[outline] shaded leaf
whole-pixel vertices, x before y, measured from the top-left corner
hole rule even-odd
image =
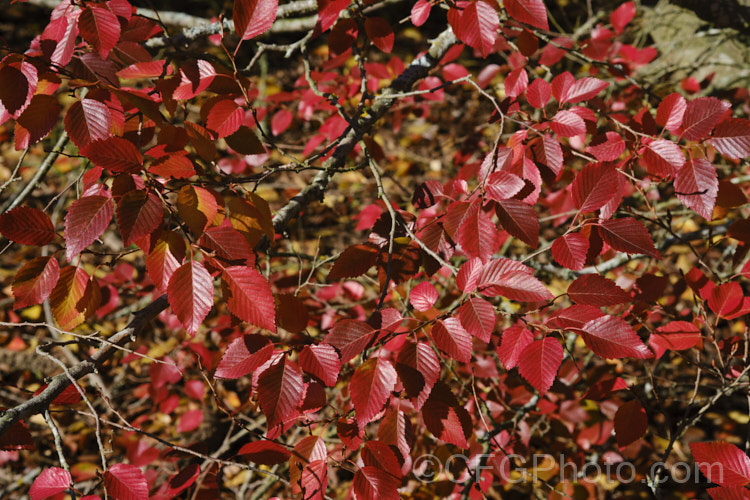
[[[267,362],[271,357],[274,350],[273,345],[269,339],[259,334],[246,334],[234,340],[225,351],[214,375],[217,378],[236,379],[249,374]]]
[[[534,249],[538,247],[539,239],[539,223],[535,210],[529,205],[519,200],[511,199],[496,201],[495,210],[503,229],[512,235],[530,246]]]
[[[316,377],[329,387],[334,387],[337,381],[341,367],[340,357],[332,345],[322,343],[317,345],[305,346],[299,356],[299,366],[306,372]]]
[[[173,231],[167,231],[162,234],[151,251],[146,257],[146,268],[151,279],[159,290],[166,291],[171,277],[176,269],[182,265],[186,255],[186,247],[185,242],[180,235]]]
[[[109,137],[109,138],[92,141],[79,152],[86,157],[97,166],[101,167],[115,173],[136,173],[142,169],[143,161],[140,151],[129,141],[121,137]]]
[[[572,196],[576,207],[582,212],[592,212],[602,207],[616,194],[616,190],[618,186],[617,179],[619,173],[611,164],[605,163],[590,163],[584,167],[576,177],[572,184],[571,189]]]
[[[600,275],[594,274],[589,274],[578,277],[569,287],[567,292],[570,298],[575,302],[579,304],[589,305],[599,307],[607,306],[627,302],[631,300],[631,296],[612,281]]]
[[[345,363],[361,353],[369,343],[376,331],[368,324],[362,321],[349,319],[345,319],[337,322],[325,337],[324,342],[333,346],[338,350],[341,356],[341,362]]]
[[[41,246],[49,243],[55,238],[56,234],[50,218],[42,211],[31,207],[21,206],[0,215],[0,233],[8,239],[20,244],[27,245]]]
[[[660,358],[667,350],[684,350],[689,349],[697,345],[701,340],[701,334],[698,328],[691,323],[684,321],[672,321],[666,325],[659,327],[649,338],[649,345],[654,352],[656,358]]]
[[[715,128],[712,138],[707,141],[712,145],[724,156],[729,158],[738,159],[744,158],[750,156],[750,121],[745,119],[731,118],[723,121]]]
[[[295,363],[282,356],[280,360],[261,373],[258,379],[258,397],[261,408],[266,417],[269,429],[281,423],[295,413],[304,393],[304,384],[301,371]]]
[[[162,203],[156,195],[144,190],[134,190],[126,193],[118,202],[116,211],[117,221],[124,244],[128,246],[142,237],[151,233],[161,225],[163,220],[163,210]]]
[[[112,220],[114,209],[112,199],[108,196],[87,196],[77,200],[70,206],[65,218],[66,259],[70,260],[99,238]]]
[[[614,418],[615,434],[618,446],[622,448],[627,446],[643,437],[648,428],[648,418],[644,409],[638,400],[632,400],[625,403],[618,408]]]
[[[82,99],[76,101],[71,105],[66,114],[64,119],[65,129],[74,144],[80,149],[84,148],[94,141],[103,140],[111,136],[110,127],[112,123],[112,117],[109,109],[105,103],[92,99]]]
[[[38,304],[46,300],[57,283],[59,276],[59,265],[57,261],[54,257],[46,256],[35,258],[29,261],[17,272],[13,282],[12,290],[15,300],[14,308],[20,308]]]
[[[625,217],[623,218],[606,220],[601,222],[599,226],[599,233],[602,239],[612,248],[619,251],[631,254],[644,254],[659,259],[661,256],[654,246],[649,233],[643,224],[631,217]]]

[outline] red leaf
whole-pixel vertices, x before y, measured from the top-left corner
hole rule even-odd
[[[112,199],[107,196],[87,196],[74,201],[65,217],[66,258],[70,261],[83,250],[99,238],[109,225],[114,213]]]
[[[750,156],[750,121],[745,119],[731,118],[721,122],[714,130],[712,138],[707,141],[712,145],[724,156],[728,158],[739,159]]]
[[[142,500],[148,497],[148,487],[146,479],[139,468],[133,465],[123,464],[114,464],[103,475],[103,482],[109,495],[118,500]]]
[[[97,166],[104,168],[115,173],[136,173],[142,169],[143,161],[140,151],[129,141],[120,137],[110,137],[106,139],[92,141],[79,152],[85,156]]]
[[[524,180],[514,174],[504,171],[497,171],[490,174],[485,185],[486,194],[490,199],[499,200],[497,201],[511,198],[522,190],[525,185]]]
[[[369,359],[357,368],[351,379],[350,386],[351,399],[355,409],[358,424],[361,430],[368,423],[372,421],[383,408],[388,400],[397,382],[397,374],[391,362],[380,357]]]
[[[712,500],[746,500],[750,499],[750,491],[740,486],[718,486],[720,487],[706,488]]]
[[[553,257],[558,263],[569,269],[577,271],[583,269],[586,261],[586,257],[589,247],[589,240],[583,234],[577,233],[569,233],[557,238],[553,243],[551,249]]]
[[[515,237],[526,243],[534,249],[538,247],[539,239],[539,222],[536,214],[533,208],[529,205],[519,200],[511,199],[496,201],[495,209],[503,229]]]
[[[245,261],[248,265],[252,265],[255,261],[255,257],[252,249],[247,241],[241,233],[232,227],[226,226],[216,226],[207,228],[200,240],[200,244],[204,247],[215,252],[217,257],[227,260],[240,260]]]
[[[409,299],[411,304],[416,310],[424,312],[430,310],[437,300],[438,298],[438,293],[434,286],[426,280],[410,290]]]
[[[177,424],[176,429],[178,433],[184,433],[193,431],[199,427],[203,420],[203,409],[193,409],[185,412],[180,418]]]
[[[609,83],[592,77],[585,77],[572,84],[560,102],[560,104],[566,103],[577,103],[591,99],[597,95],[603,90],[609,86]]]
[[[290,451],[283,446],[273,441],[261,439],[261,440],[251,442],[243,445],[237,453],[238,456],[242,456],[246,458],[250,461],[258,464],[269,465],[274,465],[282,463],[288,460],[291,456]]]
[[[605,316],[601,310],[592,306],[584,305],[574,305],[557,311],[548,319],[548,324],[554,328],[571,329],[581,329],[585,323],[591,320]]]
[[[42,471],[35,479],[29,490],[29,495],[32,500],[42,500],[58,494],[67,490],[71,485],[72,479],[70,473],[62,468],[55,467],[51,467]]]
[[[17,120],[17,124],[28,130],[28,145],[34,144],[48,135],[57,122],[61,108],[56,97],[43,94],[35,94],[29,104]]]
[[[688,103],[680,130],[681,137],[689,141],[698,141],[707,137],[714,127],[725,114],[727,110],[731,107],[730,103],[723,101],[713,97],[702,97]]]
[[[411,20],[414,26],[418,27],[424,24],[429,16],[431,8],[431,4],[429,0],[419,0],[412,6],[411,13]]]
[[[533,335],[531,331],[519,325],[515,325],[507,328],[503,331],[500,344],[497,348],[498,357],[506,370],[510,370],[516,366],[521,353],[533,340]]]
[[[274,349],[273,345],[269,339],[259,334],[247,334],[234,340],[225,351],[214,375],[217,378],[236,379],[249,374],[267,362],[272,356]]]
[[[81,36],[96,49],[102,59],[107,59],[109,53],[115,46],[119,40],[120,36],[120,24],[116,15],[106,8],[94,6],[83,9],[78,19],[78,26]]]
[[[19,112],[23,111],[24,107],[28,102],[30,98],[29,94],[33,95],[34,93],[31,83],[22,70],[18,67],[18,63],[14,64],[3,65],[0,69],[0,109],[5,108],[10,116],[18,116]],[[3,113],[0,110],[0,117]]]
[[[540,281],[530,274],[530,269],[523,265],[514,261],[510,264],[504,262],[499,266],[492,264],[499,261],[494,260],[486,265],[477,280],[477,288],[481,288],[481,293],[487,296],[494,296],[501,295],[511,300],[526,302],[534,302],[550,300],[554,297]]]
[[[128,246],[142,237],[151,233],[161,225],[163,220],[163,209],[161,201],[155,194],[142,190],[135,190],[127,193],[118,201],[116,214],[118,226],[125,246]]]
[[[719,185],[715,167],[704,158],[696,158],[685,163],[675,176],[674,183],[675,193],[682,203],[710,222],[718,193]]]
[[[84,148],[94,141],[103,140],[111,136],[110,127],[112,123],[112,116],[106,104],[97,100],[91,99],[82,99],[74,102],[68,110],[64,119],[65,129],[74,144],[80,149]]]
[[[599,162],[613,161],[620,157],[625,150],[626,146],[625,142],[621,136],[615,132],[611,131],[596,137],[586,149],[586,152],[592,154]]]
[[[572,197],[576,207],[582,212],[592,212],[604,206],[611,198],[615,196],[618,185],[617,178],[620,174],[611,164],[603,163],[590,163],[584,167],[576,177],[571,186]]]
[[[345,278],[352,278],[360,276],[368,271],[376,263],[378,255],[378,250],[374,246],[366,244],[359,244],[348,247],[337,259],[327,277],[327,281],[330,282]]]
[[[648,168],[649,173],[663,177],[667,177],[675,174],[685,163],[685,158],[679,146],[672,141],[664,139],[660,139],[650,143],[643,151],[642,158]]]
[[[275,303],[269,283],[257,270],[246,266],[233,266],[224,269],[222,276],[229,289],[229,295],[225,297],[229,310],[236,316],[242,320],[275,333],[276,329],[275,320]]]
[[[387,473],[395,478],[402,478],[401,467],[401,461],[392,448],[383,442],[375,440],[370,440],[365,445],[361,451],[361,457],[365,466],[369,466],[377,468]]]
[[[25,245],[43,246],[49,243],[55,238],[56,234],[50,218],[42,211],[31,207],[21,206],[0,215],[0,233],[8,239],[17,243]]]
[[[90,315],[95,311],[89,310],[89,303],[86,299],[86,293],[93,294],[97,288],[90,280],[89,275],[81,268],[67,266],[62,269],[57,283],[49,296],[49,301],[53,316],[62,330],[68,330],[74,328],[82,323],[86,316]]]
[[[290,125],[292,121],[293,117],[292,113],[286,109],[282,109],[275,113],[271,121],[271,130],[273,135],[277,136],[284,132]]]
[[[523,94],[526,90],[528,86],[528,75],[524,68],[519,68],[510,72],[506,77],[504,82],[504,86],[506,97],[513,99]]]
[[[165,74],[165,66],[166,66],[166,74],[171,74],[173,67],[165,65],[166,60],[160,59],[161,60],[138,62],[130,65],[118,71],[117,76],[122,79],[131,79],[154,78],[160,77],[163,74]]]
[[[208,114],[206,125],[207,127],[217,133],[219,138],[223,138],[231,135],[237,131],[241,126],[245,116],[244,109],[230,99],[223,99],[212,106]]]
[[[582,399],[589,399],[597,401],[600,401],[610,397],[614,393],[628,388],[627,384],[620,376],[598,381],[591,385],[587,391],[582,397]]]
[[[672,321],[666,325],[658,328],[649,338],[649,344],[654,352],[656,358],[660,358],[666,350],[684,350],[689,349],[697,345],[701,339],[701,334],[698,328],[691,323],[683,321]]]
[[[714,441],[716,442],[698,442],[690,443],[690,448],[694,459],[703,474],[707,477],[710,482],[725,486],[743,486],[750,483],[750,458],[742,451],[734,445],[726,442]]]
[[[586,127],[584,121],[580,116],[573,112],[568,110],[562,110],[558,112],[550,123],[550,126],[555,133],[563,137],[573,137],[582,134],[586,132]]]
[[[45,257],[37,257],[27,262],[17,273],[14,279],[12,289],[15,300],[14,308],[18,309],[27,306],[39,304],[46,300],[58,281],[59,275],[59,265],[57,261],[54,257],[47,256]]]
[[[186,466],[179,472],[169,479],[167,494],[170,495],[175,495],[192,485],[196,480],[200,474],[200,465],[196,463],[193,463]]]
[[[508,15],[516,20],[547,31],[549,28],[546,9],[542,0],[505,0],[503,4],[508,13]]]
[[[241,37],[241,41],[248,40],[260,35],[269,30],[275,21],[278,8],[278,0],[235,0],[233,10],[233,21],[236,31]],[[240,42],[235,50],[235,56],[241,45]]]
[[[463,448],[468,448],[467,439],[472,435],[472,420],[466,409],[458,403],[456,397],[444,383],[438,381],[422,409],[422,417],[427,428],[436,438]]]
[[[610,22],[616,33],[621,34],[624,30],[625,26],[631,21],[634,16],[636,11],[634,1],[629,1],[622,4],[610,14]]]
[[[572,301],[580,304],[602,307],[627,302],[631,300],[631,296],[612,281],[602,276],[596,274],[582,275],[574,281],[569,287],[567,292]]]
[[[197,186],[185,185],[179,191],[176,203],[178,215],[186,223],[190,230],[196,237],[200,237],[207,226],[211,224],[216,216],[218,207],[217,201],[212,192]]]
[[[537,78],[530,84],[526,92],[526,99],[535,109],[543,109],[549,101],[551,94],[551,89],[550,84],[541,78]]]
[[[559,367],[563,359],[564,351],[559,342],[550,336],[543,339],[534,341],[524,348],[519,357],[518,362],[518,366],[519,374],[525,378],[532,386],[538,390],[540,396],[544,395],[552,385],[554,381]]]
[[[337,382],[341,366],[339,356],[334,347],[328,344],[321,343],[317,345],[311,345],[307,346],[300,352],[299,359],[299,366],[306,372],[320,379],[326,386],[333,387]]]
[[[713,312],[720,316],[727,316],[740,306],[743,300],[743,293],[741,285],[736,282],[729,282],[718,286],[713,289],[707,303]]]
[[[495,315],[494,308],[489,302],[479,297],[474,297],[462,305],[458,310],[457,315],[464,329],[479,339],[484,342],[489,343],[491,338],[491,334],[494,328],[496,319]]]
[[[377,47],[383,52],[390,53],[393,47],[395,37],[389,22],[381,17],[367,17],[364,24],[367,36],[373,43]]]
[[[687,102],[681,94],[677,93],[672,93],[664,98],[658,106],[656,117],[656,123],[661,126],[672,132],[678,131],[682,124],[685,112],[687,108]]]
[[[295,363],[282,356],[280,360],[261,373],[258,379],[258,397],[261,408],[267,419],[268,428],[270,429],[281,423],[295,413],[304,393],[304,384],[301,371]]]
[[[618,446],[623,448],[643,437],[648,429],[648,418],[644,409],[638,400],[632,400],[625,403],[617,409],[614,419],[615,435]]]
[[[572,86],[575,82],[575,77],[570,72],[566,71],[554,77],[551,83],[551,87],[552,93],[556,100],[561,104],[565,102],[568,94]]]
[[[642,359],[650,358],[653,354],[643,343],[637,334],[627,322],[618,317],[610,316],[603,316],[589,321],[582,326],[582,336],[585,343],[594,353],[603,358],[612,359],[628,357]]]
[[[328,334],[324,338],[324,343],[334,346],[339,352],[341,356],[341,362],[345,363],[361,353],[369,343],[375,331],[369,324],[358,320],[345,319],[336,323]]]
[[[316,24],[316,32],[321,33],[327,31],[336,21],[339,17],[343,9],[349,6],[351,0],[320,0],[317,2],[318,6],[318,18]]]
[[[166,291],[170,279],[176,269],[182,265],[186,255],[186,249],[185,242],[180,235],[173,231],[169,231],[162,234],[151,251],[146,257],[146,268],[151,279],[159,290]]]
[[[327,483],[327,474],[324,466],[320,471],[316,470],[312,471],[315,478],[309,484],[305,483],[304,471],[309,471],[313,468],[313,464],[319,463],[325,464],[327,457],[327,452],[325,444],[323,440],[320,436],[311,435],[304,438],[296,444],[289,462],[290,476],[290,481],[293,487],[293,492],[297,494],[302,493],[303,488],[306,492],[304,497],[311,496],[320,495],[325,492],[325,486]],[[300,488],[300,482],[302,482],[302,488]]]
[[[493,51],[499,27],[499,18],[495,9],[488,3],[482,0],[467,4],[462,11],[460,11],[457,30],[456,25],[452,23],[455,32],[458,39],[470,46],[478,50],[482,57],[486,57]],[[456,13],[456,8],[450,11]]]
[[[398,500],[400,497],[398,492],[401,482],[395,477],[383,470],[372,466],[365,466],[358,469],[354,476],[352,483],[353,492],[356,494],[356,498],[371,500]]]
[[[625,218],[604,220],[599,224],[599,232],[603,240],[612,248],[619,251],[631,254],[645,254],[660,260],[661,256],[654,246],[648,231],[642,223],[630,217]]]
[[[472,343],[471,336],[464,328],[458,318],[449,317],[444,320],[438,320],[432,328],[431,335],[436,346],[453,359],[466,363],[470,362],[471,358]]]
[[[498,233],[495,226],[490,218],[482,209],[480,199],[470,205],[464,216],[458,231],[457,240],[464,252],[470,257],[478,257],[484,261],[489,260],[499,245]]]
[[[169,303],[175,313],[189,334],[193,335],[197,332],[200,325],[212,307],[214,295],[212,277],[202,264],[196,261],[189,261],[175,270],[170,279],[167,290]]]
[[[396,370],[407,393],[417,410],[421,409],[430,394],[432,389],[438,378],[440,371],[440,361],[431,347],[423,342],[416,343],[408,342],[399,353],[396,364]]]

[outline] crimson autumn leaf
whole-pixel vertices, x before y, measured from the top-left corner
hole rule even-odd
[[[232,227],[226,226],[215,226],[207,228],[201,237],[200,244],[205,248],[214,252],[217,257],[228,260],[242,260],[248,265],[253,265],[255,261],[255,256],[251,247],[241,233]]]
[[[111,196],[85,196],[77,200],[71,205],[65,217],[65,227],[66,257],[69,261],[96,240],[108,226],[113,216],[114,210]]]
[[[509,16],[516,20],[544,30],[548,30],[547,11],[542,0],[505,0],[503,4]]]
[[[499,220],[504,230],[525,243],[534,249],[538,247],[539,239],[539,222],[535,211],[530,205],[519,200],[511,199],[497,201],[495,204],[495,210]]]
[[[483,342],[490,343],[491,334],[494,329],[496,317],[494,307],[484,299],[480,297],[473,297],[457,309],[457,315],[464,329]]]
[[[367,36],[373,44],[385,53],[390,53],[393,47],[395,37],[389,22],[385,19],[381,17],[366,17],[364,25]]]
[[[59,265],[56,259],[52,256],[45,256],[35,258],[27,262],[22,268],[18,270],[14,279],[12,289],[15,300],[14,306],[16,309],[38,304],[46,300],[58,281],[59,275]]]
[[[614,161],[618,159],[626,149],[626,144],[621,135],[613,131],[609,131],[602,135],[596,136],[586,148],[586,152],[591,154],[600,162]]]
[[[23,149],[36,143],[48,135],[54,127],[57,121],[61,108],[56,97],[43,94],[35,94],[29,104],[17,120],[17,125],[26,129],[27,134],[23,142]],[[16,150],[20,144],[21,134],[17,126],[16,135]]]
[[[212,279],[210,274],[200,262],[194,261],[188,261],[173,272],[166,291],[170,305],[182,324],[190,335],[194,335],[213,305],[214,292]]]
[[[467,208],[458,230],[457,240],[464,252],[470,257],[478,257],[485,263],[497,249],[499,245],[499,239],[497,230],[491,219],[482,209],[481,200],[476,200]]]
[[[679,200],[707,220],[711,219],[719,188],[715,166],[704,158],[695,158],[685,163],[675,176],[674,183],[675,193]]]
[[[226,350],[214,375],[216,378],[236,379],[252,372],[268,361],[271,357],[274,350],[273,345],[269,339],[259,334],[247,334],[234,340]]]
[[[148,497],[148,487],[146,479],[140,469],[134,465],[124,464],[113,464],[102,476],[103,482],[107,492],[110,496],[118,500],[142,500]]]
[[[572,197],[576,207],[582,212],[592,212],[602,207],[616,194],[616,190],[618,186],[617,177],[620,173],[610,163],[590,163],[583,168],[576,177],[571,186]]]
[[[519,68],[510,72],[506,77],[504,82],[504,86],[506,97],[515,98],[523,94],[526,90],[528,86],[528,75],[524,68]]]
[[[625,403],[618,408],[614,418],[615,432],[615,436],[619,447],[623,448],[643,437],[648,428],[648,420],[646,412],[638,400],[634,399]]]
[[[143,160],[140,152],[133,143],[121,137],[109,137],[105,139],[94,140],[79,151],[80,153],[89,159],[95,165],[103,168],[115,173],[135,173],[142,169],[143,164]]]
[[[568,233],[556,239],[553,243],[551,249],[552,254],[555,261],[569,269],[577,271],[583,269],[586,261],[586,257],[589,247],[589,239],[581,233]]]
[[[365,466],[358,469],[353,478],[353,489],[358,498],[370,500],[377,500],[381,499],[388,500],[398,500],[400,497],[398,491],[400,485],[400,481],[382,469],[371,466]]]
[[[145,190],[134,190],[126,193],[117,203],[117,223],[125,246],[129,246],[142,237],[151,233],[162,224],[164,214],[162,204],[158,197],[154,194]]]
[[[445,383],[438,381],[433,388],[432,392],[422,408],[422,417],[427,428],[436,438],[463,448],[468,448],[468,439],[472,434],[472,423],[470,415],[464,407],[460,405],[456,397]]]
[[[311,435],[302,439],[296,444],[289,460],[290,480],[294,493],[299,494],[303,492],[301,485],[306,487],[307,494],[317,495],[325,491],[325,487],[327,483],[327,475],[325,467],[320,471],[315,470],[313,475],[317,478],[317,485],[310,489],[311,484],[303,484],[304,471],[310,471],[313,463],[325,463],[328,456],[324,440],[319,436]]]
[[[458,39],[479,51],[483,58],[491,53],[494,47],[499,27],[499,17],[494,7],[483,0],[479,0],[471,3],[467,2],[461,5],[461,9],[453,8],[449,9],[449,21]]]
[[[586,133],[586,127],[583,119],[577,114],[569,110],[560,110],[555,116],[550,123],[550,128],[557,134],[562,137],[572,137]]]
[[[708,301],[708,305],[714,313],[720,316],[727,316],[740,306],[743,300],[743,293],[741,285],[736,282],[728,282],[715,287],[712,291]]]
[[[149,276],[159,290],[166,291],[170,280],[175,270],[181,266],[186,256],[186,247],[184,239],[177,233],[173,231],[165,231],[159,238],[150,253],[146,256],[145,263]]]
[[[565,93],[563,98],[559,103],[577,103],[591,99],[597,95],[603,90],[609,86],[609,83],[592,77],[585,77],[574,82]]]
[[[341,362],[345,363],[361,353],[369,343],[376,331],[368,324],[362,321],[349,319],[345,319],[337,322],[325,337],[324,342],[336,348],[339,352],[341,356]]]
[[[361,451],[361,457],[365,466],[371,466],[386,472],[393,477],[398,478],[402,478],[401,468],[402,462],[391,447],[387,444],[381,441],[375,440],[371,440],[366,442]]]
[[[56,234],[50,218],[42,211],[31,207],[21,206],[13,209],[1,215],[0,216],[0,233],[8,239],[20,244],[40,246],[48,244],[55,238]]]
[[[397,374],[391,362],[381,357],[369,359],[357,368],[351,379],[350,386],[351,399],[356,412],[357,422],[361,430],[368,423],[372,421],[375,417],[381,411],[388,400],[397,381]]]
[[[430,282],[425,281],[412,288],[409,294],[409,301],[415,309],[422,312],[430,310],[438,299],[438,293],[434,286]]]
[[[730,107],[729,103],[713,97],[701,97],[688,103],[679,132],[684,139],[691,141],[698,141],[707,137],[714,127],[722,118]]]
[[[261,408],[266,417],[269,430],[281,423],[295,413],[298,406],[302,399],[304,391],[304,384],[301,372],[297,364],[282,356],[279,361],[262,372],[258,378],[258,397]]]
[[[417,2],[412,6],[410,18],[415,27],[419,27],[425,23],[429,16],[432,5],[429,0],[417,0]]]
[[[477,286],[483,295],[490,296],[501,295],[509,299],[524,302],[536,302],[550,300],[554,297],[541,282],[531,274],[531,270],[522,264],[506,259],[494,260],[485,265],[477,280]],[[494,263],[503,262],[499,266]]]
[[[192,485],[198,477],[200,473],[200,465],[196,463],[192,463],[187,465],[179,472],[170,478],[167,493],[170,495],[175,495]]]
[[[691,348],[697,345],[701,340],[701,334],[698,328],[691,323],[683,321],[673,321],[665,325],[657,328],[656,332],[652,333],[649,339],[649,345],[654,352],[656,358],[660,358],[667,350],[683,350]]]
[[[750,459],[744,452],[734,445],[726,442],[716,441],[712,442],[698,442],[690,443],[690,449],[694,459],[703,474],[713,483],[725,486],[744,486],[750,483]]]
[[[533,335],[531,331],[519,325],[515,325],[505,329],[501,336],[501,342],[497,349],[498,357],[507,371],[517,366],[521,352],[533,341]]]
[[[243,109],[231,99],[223,99],[211,106],[205,126],[217,133],[219,138],[223,138],[233,134],[238,131],[244,119],[245,114]]]
[[[389,409],[379,424],[378,429],[378,439],[383,442],[398,449],[403,457],[409,456],[411,451],[410,438],[414,437],[411,424],[404,412],[396,409]]]
[[[274,465],[282,463],[286,461],[292,456],[288,449],[273,441],[261,439],[243,445],[237,453],[238,456],[242,456],[252,462],[265,465]]]
[[[685,164],[685,159],[681,149],[675,142],[665,139],[658,139],[647,145],[643,152],[642,157],[650,173],[657,176],[666,177],[674,175]]]
[[[34,81],[32,86],[32,81],[36,80],[36,71],[34,67],[27,62],[19,64],[17,63],[5,64],[0,69],[0,106],[4,107],[11,116],[18,117],[33,94],[37,83]],[[33,77],[31,82],[27,76]]]
[[[602,276],[596,274],[582,275],[574,281],[568,288],[567,292],[570,298],[578,304],[582,304],[600,307],[613,305],[621,303],[627,302],[631,299],[630,295],[612,281]]]
[[[451,317],[444,320],[437,320],[431,331],[431,336],[436,346],[453,359],[462,362],[467,363],[471,361],[471,357],[472,343],[471,334],[464,329],[459,319]]]
[[[236,32],[241,36],[241,41],[248,40],[260,35],[269,30],[275,20],[278,7],[278,0],[235,0],[233,10],[233,21]],[[242,42],[240,42],[235,50],[234,54],[236,55]]]
[[[625,217],[623,218],[606,220],[601,222],[598,227],[602,240],[615,250],[631,254],[644,254],[660,260],[661,254],[655,248],[648,231],[643,224],[631,217]]]
[[[681,126],[685,112],[687,108],[687,102],[683,96],[678,93],[673,93],[663,98],[657,109],[656,119],[656,123],[661,126],[672,132],[677,131]]]
[[[633,1],[629,1],[623,3],[610,14],[610,23],[614,29],[618,34],[623,32],[627,24],[631,21],[635,14],[636,10],[635,5]]]
[[[714,146],[722,155],[728,158],[739,159],[750,156],[750,121],[745,119],[730,118],[718,124],[714,130],[712,137],[707,142]]]
[[[116,45],[120,37],[120,24],[116,15],[106,8],[95,6],[91,6],[83,9],[78,19],[78,27],[82,37],[96,49],[102,59],[106,59],[110,52]]]
[[[421,342],[416,343],[408,342],[399,353],[395,367],[401,381],[407,393],[417,410],[421,409],[439,376],[440,368],[440,361],[431,347],[425,343]]]
[[[316,377],[329,387],[334,387],[338,379],[341,368],[341,363],[338,354],[332,345],[322,343],[317,345],[305,346],[299,355],[299,364],[303,371]]]
[[[228,288],[228,293],[225,297],[229,310],[236,316],[242,320],[275,333],[276,329],[275,319],[276,315],[274,298],[268,281],[255,269],[245,266],[232,266],[224,269],[222,277]]]
[[[518,366],[519,374],[522,376],[539,392],[540,396],[545,394],[553,384],[555,378],[559,367],[562,361],[564,353],[563,348],[557,340],[551,337],[533,341],[522,350],[518,359]]]
[[[57,467],[51,467],[42,471],[34,480],[29,491],[29,495],[32,500],[42,500],[56,495],[65,491],[71,487],[72,478],[70,473],[64,469]]]
[[[551,94],[551,88],[549,83],[541,78],[537,78],[530,84],[526,92],[526,99],[535,109],[543,109],[549,101]]]
[[[111,136],[110,128],[112,121],[112,117],[109,109],[105,103],[92,99],[82,99],[76,101],[71,105],[66,114],[64,119],[65,129],[74,144],[80,149],[84,148],[94,141],[103,140]]]
[[[499,201],[509,199],[521,191],[525,185],[524,180],[514,174],[504,171],[495,171],[490,174],[485,185],[486,194],[488,198]],[[560,156],[560,162],[562,162],[562,156]]]
[[[584,342],[594,353],[603,358],[608,359],[624,358],[628,357],[642,359],[653,357],[651,352],[643,343],[638,335],[627,322],[618,317],[606,315],[586,322],[581,328]]]

